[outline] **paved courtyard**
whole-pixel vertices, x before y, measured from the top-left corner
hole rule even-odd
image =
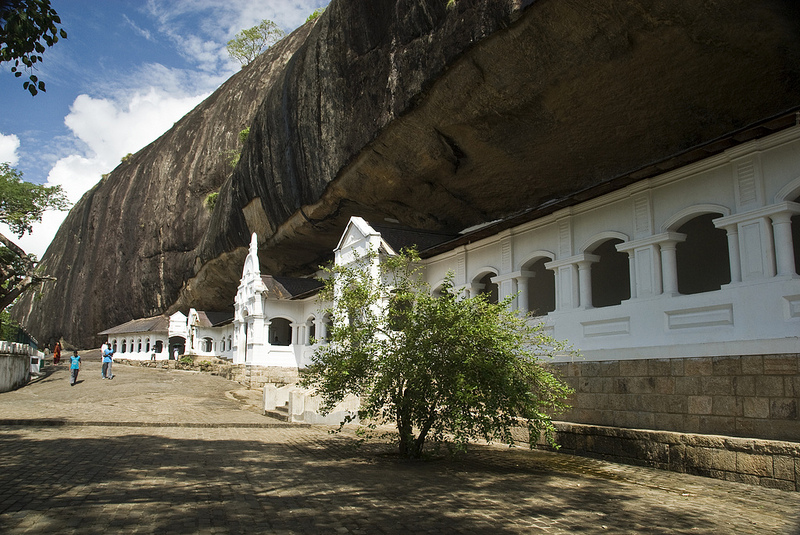
[[[800,535],[800,494],[518,448],[475,446],[462,460],[436,459],[416,463],[396,458],[393,447],[381,442],[359,447],[352,435],[330,435],[327,428],[290,425],[259,415],[248,402],[250,396],[235,383],[206,374],[115,365],[116,378],[101,380],[99,361],[86,361],[76,386],[69,387],[67,366],[48,367],[47,375],[16,391],[0,394],[0,533],[321,533],[492,533],[775,533]]]

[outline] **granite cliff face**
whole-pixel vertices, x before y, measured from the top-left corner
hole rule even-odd
[[[327,258],[350,214],[377,220],[389,217],[411,226],[455,230],[543,206],[568,206],[621,182],[642,179],[687,158],[726,149],[741,131],[768,133],[778,123],[769,121],[800,107],[800,12],[791,0],[692,2],[671,3],[652,0],[457,0],[450,8],[444,0],[334,0],[321,18],[295,32],[233,78],[162,137],[112,172],[74,207],[41,263],[60,280],[45,287],[40,299],[27,298],[13,312],[44,342],[62,334],[67,341],[86,348],[97,343],[94,333],[127,320],[178,308],[224,309],[231,305],[251,231],[259,232],[264,273],[306,273]],[[224,151],[238,148],[237,133],[249,124],[251,131],[238,166],[231,174]],[[220,189],[213,213],[202,206],[206,194]]]

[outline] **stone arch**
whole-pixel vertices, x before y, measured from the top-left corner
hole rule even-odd
[[[617,240],[620,242],[625,242],[629,241],[629,236],[623,233],[615,231],[604,231],[594,235],[585,242],[579,250],[582,253],[592,253],[597,247],[610,240]]]
[[[271,345],[278,346],[290,346],[292,343],[292,320],[285,317],[275,317],[270,319],[268,341]]]
[[[786,185],[776,194],[775,199],[776,203],[787,202],[800,203],[800,176]],[[791,217],[791,226],[795,266],[795,272],[800,274],[800,215],[795,215]]]
[[[711,213],[718,214],[717,217],[727,216],[731,214],[731,210],[723,205],[709,204],[697,204],[685,208],[674,214],[673,216],[663,223],[661,228],[662,232],[675,231],[687,222],[698,216]]]
[[[440,297],[442,294],[442,290],[444,286],[445,279],[442,279],[437,282],[431,286],[431,294],[435,297]]]
[[[782,188],[775,196],[775,202],[778,203],[786,201],[797,202],[797,199],[800,198],[800,177],[797,177]]]
[[[623,301],[630,299],[631,295],[629,260],[628,254],[617,250],[616,245],[625,242],[627,237],[622,233],[604,233],[600,241],[595,241],[589,245],[589,252],[600,258],[591,265],[591,272],[592,306],[596,308],[618,305]]]
[[[169,359],[175,359],[179,356],[185,354],[186,342],[185,337],[181,336],[171,336],[168,341],[169,349]]]
[[[472,278],[472,284],[471,297],[472,295],[472,291],[476,291],[474,295],[486,295],[489,302],[495,304],[499,302],[499,285],[491,280],[500,273],[495,268],[488,266],[479,269],[477,275]]]
[[[313,345],[317,337],[316,317],[314,314],[310,314],[306,320],[306,345]]]
[[[708,212],[704,213],[695,213],[693,217],[681,219],[682,223],[674,230],[686,236],[685,241],[676,244],[676,264],[678,283],[678,292],[682,294],[693,294],[719,290],[723,285],[731,282],[731,275],[727,234],[725,230],[716,228],[712,221],[724,215],[717,212]]]
[[[545,264],[553,260],[556,256],[551,252],[542,250],[531,253],[521,265],[521,271],[528,273],[524,289],[519,290],[527,292],[527,312],[539,317],[555,310],[556,301],[555,272],[546,268]]]

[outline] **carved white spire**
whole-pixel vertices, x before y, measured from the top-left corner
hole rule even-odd
[[[250,244],[249,248],[251,256],[252,255],[257,255],[257,234],[254,232],[252,235]]]
[[[258,253],[257,234],[253,232],[249,248],[249,252],[245,261],[242,278],[242,284],[247,280],[260,279],[260,267],[258,257]]]

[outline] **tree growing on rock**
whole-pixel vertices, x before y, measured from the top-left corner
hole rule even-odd
[[[259,24],[251,28],[243,30],[236,34],[232,40],[228,41],[226,47],[229,54],[232,58],[240,62],[241,66],[246,66],[265,50],[277,42],[285,36],[285,32],[278,27],[272,20],[262,20]]]
[[[513,428],[527,427],[533,438],[543,431],[552,443],[554,428],[550,417],[566,408],[565,401],[571,390],[548,370],[542,359],[566,348],[544,333],[541,327],[531,326],[509,308],[510,299],[494,305],[483,296],[467,297],[460,295],[449,278],[436,296],[422,279],[418,255],[411,250],[395,256],[368,255],[349,265],[329,268],[321,298],[334,304],[326,312],[333,319],[326,344],[320,346],[302,380],[304,386],[314,388],[323,399],[325,409],[330,410],[349,393],[361,397],[359,417],[370,428],[389,423],[396,427],[400,455],[418,459],[427,442],[446,443],[460,451],[472,440],[479,439],[514,444]]]
[[[7,163],[0,163],[0,222],[7,224],[13,233],[20,237],[32,231],[32,223],[41,221],[44,211],[49,209],[64,210],[68,208],[68,201],[60,185],[49,187],[22,181],[22,174]],[[27,253],[0,232],[0,306],[0,310],[4,309],[28,288],[53,278],[38,271],[36,257]]]

